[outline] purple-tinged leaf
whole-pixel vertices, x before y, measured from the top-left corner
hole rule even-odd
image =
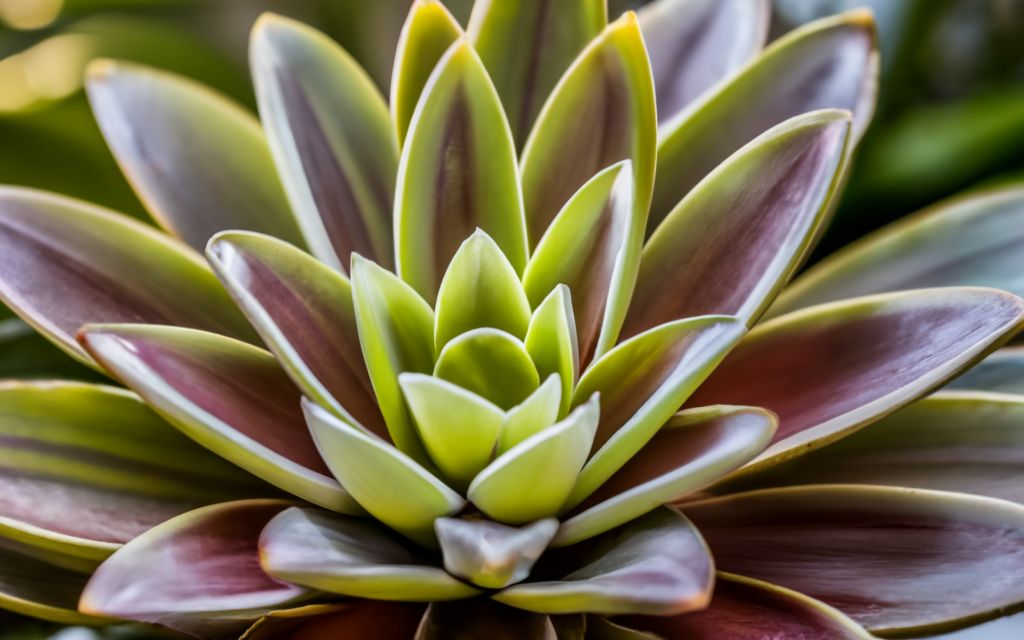
[[[302,236],[276,172],[267,141],[257,119],[238,104],[204,86],[182,76],[134,64],[104,60],[92,63],[87,72],[86,87],[95,117],[118,164],[151,214],[162,226],[200,252],[212,235],[226,229],[243,229],[267,233],[294,243],[302,243]]]
[[[697,529],[681,513],[664,506],[624,526],[585,543],[560,551],[557,557],[546,557],[542,562],[571,568],[563,578],[514,585],[492,596],[497,601],[519,608],[541,613],[556,614],[581,612],[611,614],[675,615],[704,608],[710,598],[713,579],[712,559]]]
[[[435,523],[435,530],[442,550],[445,568],[451,574],[487,589],[501,589],[527,578],[534,564],[544,551],[558,529],[558,521],[553,518],[541,519],[520,528],[508,526],[487,520],[473,519],[439,518]]]
[[[688,401],[691,406],[720,403],[759,406],[775,412],[780,422],[771,447],[733,475],[740,475],[764,468],[836,440],[926,394],[979,359],[1009,337],[1024,321],[1024,301],[1010,294],[992,289],[945,288],[883,294],[810,308],[762,324],[749,334]]]
[[[875,634],[924,634],[978,621],[1024,602],[1024,507],[1005,501],[954,493],[856,485],[814,485],[745,493],[686,505],[685,511],[704,535],[721,570],[771,582],[797,591],[841,610]]]
[[[297,248],[270,237],[249,233],[230,232],[220,234],[208,245],[207,256],[213,268],[293,381],[310,398],[341,416],[354,421],[383,437],[387,437],[387,429],[371,385],[359,340],[350,282],[344,276]]]
[[[530,613],[509,607],[482,598],[467,602],[436,603],[429,606],[415,635],[413,640],[465,640],[485,638],[489,640],[557,640],[558,636],[549,616]]]
[[[355,602],[341,611],[313,617],[308,620],[283,620],[264,618],[246,632],[240,640],[366,640],[370,638],[377,640],[410,640],[414,635],[426,608],[421,604],[375,601]]]
[[[664,124],[659,133],[657,172],[648,230],[652,231],[695,185],[733,153],[771,127],[800,114],[815,110],[836,108],[853,112],[853,141],[859,140],[873,113],[877,84],[877,58],[873,20],[866,10],[856,10],[806,25],[777,40],[746,68]]]
[[[253,500],[217,504],[181,515],[154,528],[131,541],[109,558],[94,574],[83,592],[79,606],[82,612],[159,624],[180,632],[206,637],[216,637],[240,632],[268,612],[296,602],[310,595],[309,590],[275,580],[264,573],[259,562],[258,539],[263,528],[274,516],[290,505],[285,501]]]
[[[391,212],[399,151],[385,100],[370,77],[340,46],[322,33],[300,23],[274,14],[264,14],[253,29],[250,46],[251,67],[261,114],[277,166],[307,242],[316,258],[341,271],[348,266],[352,252],[391,266]]]
[[[638,17],[650,58],[655,84],[659,122],[665,122],[758,54],[766,41],[770,19],[770,0],[657,0],[638,10]]]
[[[752,325],[795,270],[820,227],[834,193],[850,127],[849,112],[830,110],[801,115],[772,128],[729,158],[688,194],[657,228],[643,250],[637,283],[623,332],[628,337],[656,325],[681,318],[717,313],[737,316]]]
[[[84,202],[17,187],[0,187],[0,298],[31,325],[76,359],[95,365],[73,336],[82,325],[94,322],[124,322],[180,325],[255,340],[254,333],[198,254],[148,226]]]
[[[300,394],[269,352],[214,334],[180,328],[140,325],[91,325],[80,336],[85,347],[110,372],[144,398],[150,406],[189,437],[228,460],[276,486],[321,506],[350,513],[361,510],[333,478],[317,451],[300,411]]]

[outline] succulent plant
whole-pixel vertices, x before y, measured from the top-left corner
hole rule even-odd
[[[803,27],[761,50],[768,25],[767,2],[664,0],[608,23],[603,0],[477,2],[466,32],[438,1],[414,2],[397,51],[389,104],[351,57],[322,34],[283,17],[264,16],[252,31],[251,58],[262,123],[209,89],[163,72],[105,60],[90,67],[86,84],[97,120],[128,180],[168,235],[112,212],[64,197],[14,187],[0,189],[0,298],[70,355],[128,387],[57,381],[0,383],[0,607],[69,625],[137,621],[204,638],[651,638],[867,637],[867,633],[913,634],[981,620],[1024,602],[1024,514],[1017,479],[977,464],[982,454],[1016,459],[1024,398],[951,391],[909,406],[1007,341],[1024,323],[1024,301],[1005,290],[963,286],[912,290],[874,278],[869,265],[916,255],[928,264],[934,249],[865,252],[868,270],[848,256],[807,275],[759,322],[820,236],[874,102],[876,56],[870,15],[855,11]],[[967,277],[955,268],[935,273],[926,286],[958,284]],[[961,427],[986,411],[1001,418],[976,434]]]

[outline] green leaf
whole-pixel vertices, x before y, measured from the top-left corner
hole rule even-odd
[[[553,374],[558,374],[562,385],[562,395],[558,416],[567,416],[572,398],[572,391],[579,377],[579,363],[578,344],[570,291],[566,285],[560,284],[538,305],[531,320],[525,341],[525,345],[538,371],[540,377],[546,379]]]
[[[1024,188],[1018,186],[990,189],[953,198],[892,224],[833,254],[809,269],[782,293],[769,313],[777,315],[808,306],[868,294],[926,287],[972,285],[1001,288],[1020,295],[1024,293],[1024,271],[1020,267],[1020,257],[1024,242]]]
[[[509,409],[522,402],[540,386],[539,375],[523,343],[512,335],[496,329],[483,328],[469,331],[450,341],[439,354],[434,371],[434,375],[476,393],[504,409]]]
[[[673,322],[650,330],[620,344],[592,365],[581,378],[574,393],[574,403],[579,404],[595,393],[601,393],[601,419],[592,449],[593,454],[580,475],[567,506],[574,507],[606,481],[648,443],[662,426],[704,380],[739,340],[745,330],[741,323],[728,316],[705,316]]]
[[[560,284],[566,285],[571,292],[579,351],[584,365],[593,359],[598,358],[614,344],[631,299],[636,271],[640,263],[642,236],[632,234],[634,214],[634,185],[631,162],[627,160],[609,167],[584,184],[560,211],[539,242],[524,273],[523,286],[532,304],[538,305]]]
[[[0,608],[20,614],[63,624],[102,625],[113,621],[107,616],[96,616],[78,611],[79,597],[89,578],[89,574],[62,568],[7,548],[0,547]]]
[[[1017,346],[999,349],[947,385],[949,389],[977,390],[1024,395],[1024,347]]]
[[[443,554],[445,569],[451,574],[462,578],[487,589],[500,589],[528,578],[534,564],[545,551],[548,544],[558,529],[558,521],[553,518],[539,520],[521,528],[516,528],[485,520],[469,519],[440,518],[435,523],[435,528]]]
[[[651,232],[696,184],[736,151],[768,129],[792,117],[814,110],[830,108],[844,109],[853,113],[853,142],[859,141],[873,114],[877,85],[877,54],[873,19],[868,11],[859,9],[808,24],[774,41],[763,53],[731,79],[689,106],[661,128],[657,153],[658,180],[655,186],[648,227]]]
[[[559,375],[555,373],[550,375],[534,392],[521,403],[509,409],[504,418],[495,452],[499,456],[531,436],[551,426],[559,419],[562,396],[562,386]]]
[[[435,544],[433,525],[435,519],[456,513],[463,508],[465,501],[414,460],[389,444],[341,420],[317,406],[304,399],[303,406],[311,431],[330,468],[359,504],[378,520],[415,541],[430,546]]]
[[[682,514],[671,508],[663,507],[603,536],[565,550],[559,560],[577,568],[562,579],[525,583],[507,588],[492,597],[499,602],[532,611],[551,614],[584,612],[611,615],[635,613],[653,615],[675,615],[703,609],[710,598],[713,582],[712,559],[697,529]]]
[[[472,42],[488,70],[502,99],[515,140],[521,146],[547,97],[567,68],[586,45],[600,33],[607,23],[606,0],[525,0],[517,2],[498,0],[478,0],[474,4],[468,30]]]
[[[553,546],[570,545],[630,521],[664,504],[684,497],[706,486],[755,457],[767,447],[777,425],[776,417],[762,409],[749,407],[713,406],[686,410],[676,414],[635,456],[563,521]]]
[[[371,520],[334,515],[310,509],[294,507],[282,512],[269,522],[260,537],[260,564],[267,573],[277,579],[331,593],[354,597],[398,601],[435,601],[466,598],[479,593],[477,589],[451,576],[441,568],[427,565],[408,547],[408,543]]]
[[[434,343],[433,338],[434,316],[432,309],[414,290],[392,273],[354,254],[352,264],[352,292],[356,321],[362,352],[379,406],[383,414],[392,440],[399,449],[421,462],[426,460],[426,453],[417,435],[399,386],[398,375],[405,372],[430,373],[434,366]]]
[[[574,411],[562,421],[528,438],[501,455],[475,478],[469,488],[467,496],[472,503],[492,519],[511,524],[524,524],[559,513],[569,494],[586,460],[598,423],[600,411],[599,399],[595,396]]]
[[[395,213],[398,274],[429,301],[434,301],[440,277],[461,243],[477,228],[482,229],[499,245],[519,274],[527,260],[527,242],[514,145],[499,99],[479,57],[467,42],[459,40],[447,51],[428,81],[412,119],[399,164]]]
[[[8,382],[0,383],[0,483],[0,538],[23,553],[76,570],[89,572],[119,546],[157,524],[194,507],[226,499],[274,493],[271,488],[190,441],[146,407],[136,395],[119,388],[72,382]]]
[[[520,339],[525,337],[531,317],[530,305],[516,271],[495,242],[484,232],[478,229],[459,248],[452,259],[442,279],[435,306],[434,346],[439,352],[453,338],[473,329],[489,327],[504,331]]]
[[[482,397],[446,381],[429,375],[405,373],[398,378],[421,438],[431,458],[448,481],[457,489],[464,490],[473,478],[489,462],[505,417],[504,411]]]
[[[183,433],[211,451],[277,487],[327,508],[358,514],[361,510],[349,494],[332,478],[310,436],[298,404],[301,396],[271,354],[259,348],[214,334],[179,327],[126,325],[87,325],[80,336],[83,344],[102,366],[143,397],[147,404]]]
[[[212,235],[225,229],[244,229],[268,233],[297,244],[303,240],[276,173],[267,142],[257,119],[234,102],[189,78],[130,63],[102,60],[89,65],[86,84],[94,114],[120,167],[151,214],[165,228],[201,252]]]
[[[255,334],[199,255],[151,227],[115,213],[79,201],[18,187],[1,187],[0,192],[0,298],[31,325],[72,356],[92,366],[97,366],[73,337],[82,325],[92,322],[145,322],[180,325],[255,340]]]
[[[774,127],[735,153],[698,185],[665,218],[643,248],[640,272],[623,333],[629,336],[671,320],[713,313],[734,315],[751,326],[791,276],[821,230],[839,183],[850,127],[849,112],[830,110],[803,114]]]
[[[417,104],[429,77],[440,59],[453,43],[463,36],[462,28],[443,3],[437,0],[414,0],[402,30],[395,55],[390,94],[391,115],[400,143],[404,141]]]
[[[296,247],[268,236],[244,232],[223,232],[212,239],[207,249],[208,261],[287,373],[304,394],[339,415],[384,436],[387,430],[370,383],[358,336],[350,282],[341,274]]]
[[[634,176],[632,235],[642,237],[654,179],[657,129],[654,87],[646,51],[635,14],[630,12],[611,24],[582,51],[560,80],[538,117],[522,154],[522,178],[528,233],[532,245],[537,243],[558,212],[580,188],[597,173],[617,162],[627,159],[632,160]]]
[[[398,151],[385,100],[368,75],[339,45],[322,33],[293,20],[265,13],[254,26],[250,46],[251,67],[261,114],[278,169],[308,245],[319,260],[342,271],[354,252],[388,266],[392,263],[392,231],[391,216]]]

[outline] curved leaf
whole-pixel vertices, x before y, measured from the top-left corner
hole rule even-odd
[[[619,345],[592,365],[580,380],[574,393],[574,403],[579,403],[596,392],[601,394],[601,419],[592,449],[592,456],[584,468],[566,506],[574,507],[592,493],[641,450],[738,341],[745,330],[742,324],[727,316],[704,316],[666,324],[639,335]]]
[[[998,350],[951,382],[947,387],[953,389],[966,389],[1019,394],[1024,395],[1024,347],[1007,347]]]
[[[583,365],[600,356],[614,344],[631,299],[634,282],[627,274],[638,266],[641,246],[630,236],[635,210],[633,200],[634,185],[631,162],[627,160],[602,171],[580,188],[557,215],[539,242],[524,273],[523,286],[531,303],[538,306],[560,283],[566,285],[571,292],[579,352]]]
[[[540,386],[538,373],[523,343],[510,334],[496,329],[483,328],[469,331],[450,341],[439,354],[434,370],[434,375],[476,393],[504,409],[509,409],[522,402]]]
[[[559,419],[562,393],[562,386],[558,374],[551,374],[534,392],[521,403],[512,408],[505,414],[495,451],[495,455],[500,455],[531,436],[551,426]]]
[[[209,333],[180,328],[146,325],[89,325],[80,336],[83,344],[96,361],[145,399],[146,403],[189,437],[220,456],[283,490],[325,507],[346,512],[358,512],[358,506],[332,477],[317,451],[299,410],[300,394],[269,353],[252,346]]]
[[[351,253],[357,253],[386,265],[391,265],[391,213],[398,156],[398,149],[385,100],[369,76],[342,48],[325,35],[296,21],[272,14],[264,14],[253,28],[250,46],[252,72],[261,114],[278,169],[304,235],[315,257],[339,270],[349,264]]]
[[[521,147],[544,102],[566,69],[584,47],[601,32],[607,23],[606,0],[528,0],[512,3],[501,0],[479,0],[474,2],[468,29],[470,39],[493,79],[504,106],[517,146]]]
[[[443,554],[445,569],[453,575],[458,576],[487,589],[500,589],[527,578],[534,564],[545,550],[558,528],[558,522],[553,518],[538,520],[521,528],[510,527],[485,520],[441,518],[435,522],[435,528]]]
[[[10,382],[0,383],[0,538],[23,552],[72,569],[90,571],[122,544],[161,522],[197,506],[272,490],[247,474],[196,445],[150,411],[135,395],[118,388],[70,382]]]
[[[550,618],[503,606],[487,599],[478,599],[467,602],[431,604],[427,610],[413,640],[441,640],[486,638],[490,640],[557,640],[555,628]]]
[[[267,236],[241,232],[226,232],[214,237],[207,249],[208,260],[224,284],[296,385],[309,397],[340,415],[384,436],[387,431],[370,382],[359,341],[350,283],[344,276],[297,248]]]
[[[970,285],[991,286],[1024,295],[1024,271],[1020,267],[1020,258],[1024,245],[1024,188],[1017,186],[968,195],[950,200],[903,219],[833,254],[807,271],[782,293],[770,312],[775,315],[810,305],[867,294],[935,286]]]
[[[632,243],[641,244],[654,176],[657,130],[654,87],[646,51],[635,14],[629,12],[611,24],[583,50],[561,78],[538,116],[522,154],[522,181],[528,232],[531,244],[537,243],[558,212],[583,185],[600,171],[622,160],[631,159],[634,173],[633,215],[630,236]]]
[[[849,113],[831,110],[801,115],[771,129],[733,155],[688,194],[662,222],[644,247],[638,279],[624,333],[629,336],[667,321],[712,313],[736,315],[749,325],[755,321],[798,266],[824,221],[829,203],[838,186],[839,173],[850,128]]]
[[[89,65],[85,84],[95,117],[120,167],[151,214],[164,227],[201,252],[212,235],[225,229],[245,229],[267,233],[296,244],[303,240],[275,170],[269,148],[258,121],[242,107],[210,89],[184,77],[135,64],[102,60]]]
[[[239,640],[281,640],[282,627],[289,633],[285,637],[289,640],[364,640],[369,637],[378,640],[408,640],[414,635],[423,615],[424,606],[419,604],[378,601],[363,601],[343,608],[339,611],[303,619],[289,619],[281,620],[279,616],[263,618],[249,629]]]
[[[525,341],[526,348],[537,369],[540,378],[547,379],[553,374],[559,375],[562,386],[562,394],[559,415],[564,416],[569,412],[573,389],[579,377],[579,363],[578,342],[570,292],[567,286],[560,284],[537,306],[530,323]]]
[[[780,420],[771,447],[734,475],[752,472],[832,442],[927,393],[979,359],[1005,339],[1024,322],[1024,301],[1004,292],[989,289],[949,288],[883,294],[820,306],[784,316],[759,326],[733,351],[688,402],[693,406],[720,403],[760,406],[773,411]]]
[[[885,487],[816,485],[751,492],[687,505],[685,510],[707,540],[719,569],[783,585],[836,607],[876,634],[922,634],[992,616],[1024,601],[1024,585],[1018,578],[1024,567],[1024,507],[1000,500],[950,493]]]
[[[667,121],[696,99],[759,53],[768,35],[770,8],[769,0],[659,0],[646,5],[638,11],[638,17],[650,58],[656,91],[659,123]]]
[[[759,408],[719,406],[693,409],[678,413],[627,463],[564,520],[554,542],[555,546],[570,545],[623,524],[658,507],[702,488],[756,456],[767,446],[776,427],[775,416]]]
[[[101,614],[162,625],[183,633],[211,637],[241,632],[263,614],[309,596],[308,590],[272,579],[259,567],[258,538],[264,526],[290,503],[273,500],[250,500],[213,505],[181,515],[150,530],[123,546],[94,573],[82,595],[79,607],[85,613]]]
[[[291,508],[278,514],[266,527],[260,537],[259,549],[261,566],[270,575],[281,580],[332,593],[355,597],[399,601],[434,601],[465,598],[477,594],[478,590],[456,579],[438,567],[427,566],[397,538],[386,529],[369,520],[328,514],[310,509]]]
[[[153,228],[93,205],[24,188],[0,187],[0,298],[19,315],[74,358],[95,365],[73,336],[82,325],[92,322],[144,322],[186,326],[249,339],[255,335],[200,257]]]
[[[520,339],[525,337],[531,317],[530,305],[516,271],[495,242],[484,231],[477,229],[456,251],[442,279],[435,306],[435,348],[439,351],[452,339],[470,330],[486,327],[502,330]]]
[[[481,61],[470,45],[463,40],[455,43],[442,58],[428,81],[412,119],[399,164],[395,210],[397,264],[399,275],[429,301],[434,301],[440,277],[461,243],[477,228],[482,229],[498,244],[518,273],[525,267],[528,249],[514,145],[500,101]]]
[[[523,524],[557,514],[567,498],[585,461],[596,431],[600,412],[599,400],[596,395],[586,403],[577,408],[564,420],[528,438],[501,455],[478,475],[469,487],[467,496],[471,502],[492,519],[511,524]]]
[[[0,547],[0,608],[20,614],[62,624],[91,625],[112,623],[111,618],[95,616],[78,612],[78,599],[90,575],[50,564],[7,548]]]
[[[304,398],[303,407],[311,430],[319,448],[332,471],[361,506],[378,520],[419,543],[434,545],[433,523],[435,519],[458,512],[465,504],[464,500],[411,458],[389,444],[339,419]]]
[[[855,10],[808,24],[777,40],[738,74],[666,123],[660,131],[657,162],[658,180],[655,186],[648,229],[653,230],[689,191],[725,159],[766,130],[792,117],[817,109],[836,108],[854,113],[853,140],[859,140],[872,116],[877,88],[877,56],[873,19],[866,10]]]
[[[621,614],[675,615],[705,608],[710,597],[713,581],[712,560],[702,538],[691,522],[672,508],[665,507],[652,512],[615,531],[563,551],[559,561],[577,568],[558,580],[526,583],[510,587],[492,596],[495,600],[512,606],[542,613],[571,613],[584,611],[592,613]]]

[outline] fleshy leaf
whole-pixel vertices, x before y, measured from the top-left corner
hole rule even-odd
[[[339,480],[366,511],[388,526],[422,544],[432,545],[434,541],[433,522],[436,518],[450,515],[459,511],[466,502],[414,460],[389,444],[351,425],[304,399],[303,406],[311,431],[328,465]]]
[[[421,462],[426,460],[426,454],[417,435],[399,386],[398,377],[403,372],[430,373],[434,366],[433,328],[434,316],[432,309],[415,291],[392,273],[356,255],[352,263],[352,292],[357,328],[363,356],[379,406],[385,418],[391,439],[400,450]]]
[[[722,638],[733,640],[762,640],[766,638],[792,639],[869,640],[873,637],[841,612],[821,602],[789,589],[754,579],[719,573],[711,601],[705,610],[672,617],[632,616],[616,620],[631,628],[655,632],[661,637],[695,640],[718,640]]]
[[[873,484],[943,490],[993,497],[1024,503],[1024,487],[1019,480],[1024,474],[1024,397],[1016,395],[949,391],[938,393],[914,403],[834,443],[770,468],[715,487],[716,494],[747,488],[799,484]]]
[[[559,415],[563,416],[568,413],[572,397],[572,391],[579,377],[579,361],[578,344],[570,291],[564,284],[560,284],[537,306],[530,323],[525,341],[525,345],[538,371],[539,377],[546,379],[553,374],[559,374],[562,386],[562,396]]]
[[[439,352],[452,339],[470,330],[486,327],[502,330],[520,339],[525,337],[531,317],[530,304],[515,269],[495,242],[483,231],[477,230],[457,250],[446,270],[439,289],[435,309],[435,347]]]
[[[213,334],[188,329],[148,325],[88,325],[81,335],[82,344],[105,368],[140,395],[157,412],[192,439],[234,464],[286,491],[327,508],[358,513],[358,506],[330,475],[309,434],[299,408],[300,393],[282,371],[271,354],[252,346]]]
[[[669,120],[696,99],[759,53],[768,35],[770,4],[767,0],[656,0],[639,10],[638,17],[650,58],[656,91],[659,123]]]
[[[780,420],[772,446],[736,474],[752,472],[832,442],[918,398],[977,361],[1015,331],[1024,321],[1024,301],[1007,293],[989,289],[947,288],[883,294],[825,305],[793,313],[758,326],[715,371],[688,402],[692,406],[720,403],[760,406],[773,411]]]
[[[524,583],[510,587],[494,595],[495,600],[515,607],[548,614],[581,612],[615,614],[675,615],[704,608],[710,598],[713,579],[712,560],[698,531],[686,518],[672,508],[663,507],[603,536],[562,551],[558,561],[577,568],[558,580]]]
[[[262,615],[308,596],[308,590],[274,580],[260,568],[258,552],[258,541],[261,530],[278,513],[289,506],[287,502],[272,500],[250,500],[213,505],[183,514],[150,530],[126,544],[97,569],[83,592],[79,606],[82,612],[159,624],[180,632],[205,637],[218,637],[240,632]]]
[[[562,395],[562,386],[559,374],[551,374],[534,392],[521,403],[510,409],[504,417],[495,451],[496,455],[501,455],[524,440],[554,424],[559,419]]]
[[[1024,347],[1006,347],[997,351],[970,369],[964,374],[952,381],[946,388],[978,390],[994,392],[1019,394],[1024,395]]]
[[[120,545],[165,520],[196,507],[220,500],[274,493],[270,488],[187,439],[145,406],[136,396],[120,388],[70,382],[10,382],[0,383],[0,513],[0,537],[27,553],[52,563],[89,572]]]
[[[635,214],[632,165],[628,160],[603,170],[580,188],[557,215],[539,242],[524,273],[523,285],[531,303],[538,306],[560,283],[566,285],[571,292],[579,351],[583,366],[595,357],[599,357],[614,344],[631,299],[634,282],[630,275],[635,273],[640,261],[642,237],[630,235]]]
[[[1024,584],[1018,579],[1024,569],[1024,508],[1009,502],[961,494],[888,487],[815,485],[758,491],[686,505],[685,511],[704,535],[721,570],[771,582],[821,600],[841,610],[875,634],[925,634],[997,614],[1024,601]]]
[[[479,0],[474,2],[468,30],[470,38],[493,79],[504,106],[515,140],[521,146],[547,97],[568,67],[586,45],[600,33],[607,23],[606,0],[528,0],[517,2],[498,0]]]
[[[107,617],[100,617],[78,612],[78,599],[90,575],[50,564],[7,548],[0,547],[0,608],[23,615],[63,624],[89,625],[106,624],[112,621]],[[0,618],[0,623],[4,623],[3,631],[7,631],[6,622]],[[11,640],[20,640],[21,636],[12,636]]]
[[[292,508],[280,513],[267,525],[260,537],[260,560],[262,568],[270,575],[281,580],[327,592],[354,597],[399,601],[433,601],[465,598],[477,594],[478,590],[456,579],[439,567],[428,566],[407,548],[408,544],[371,520],[329,514],[311,509]]]
[[[877,58],[873,21],[869,12],[861,9],[811,23],[778,39],[736,76],[685,109],[661,128],[658,145],[657,170],[660,178],[655,185],[648,230],[653,230],[693,187],[734,152],[771,127],[800,114],[819,109],[843,109],[853,113],[853,140],[859,140],[872,116],[877,86]]]
[[[643,447],[721,361],[745,332],[742,324],[727,316],[706,316],[677,321],[649,330],[619,345],[592,365],[580,380],[574,393],[574,403],[582,402],[596,392],[601,393],[601,419],[592,449],[593,454],[581,473],[566,507],[574,507],[606,481]]]
[[[476,393],[504,409],[509,409],[523,401],[538,388],[540,382],[538,372],[522,342],[510,334],[496,329],[483,328],[469,331],[450,341],[440,353],[434,371],[434,375]]]
[[[277,239],[252,233],[229,232],[218,235],[208,246],[207,255],[211,265],[295,384],[310,398],[346,418],[352,420],[382,436],[386,436],[387,431],[370,382],[359,341],[350,283],[344,276],[297,248]]]
[[[399,380],[408,405],[428,454],[441,472],[456,488],[465,489],[473,478],[489,462],[505,418],[505,412],[484,398],[444,380],[427,375],[407,373],[400,376]]]
[[[550,618],[501,605],[491,600],[480,598],[468,602],[438,603],[429,606],[416,634],[414,640],[435,640],[476,639],[485,638],[489,640],[557,640],[555,629]]]
[[[849,113],[831,110],[801,115],[773,128],[736,153],[693,189],[659,226],[643,249],[640,271],[624,333],[629,336],[671,320],[713,313],[735,315],[752,325],[796,269],[823,222],[836,187],[850,127]]]
[[[771,310],[773,316],[810,305],[867,294],[935,286],[971,285],[990,286],[1007,290],[1019,295],[1024,294],[1024,274],[1020,260],[1024,244],[1024,188],[1016,186],[956,198],[899,221],[830,256],[810,269],[785,290]]]
[[[775,417],[762,409],[747,407],[716,406],[686,410],[677,414],[624,466],[576,509],[574,514],[564,519],[554,543],[555,547],[569,545],[612,529],[656,508],[704,487],[753,458],[767,447],[776,426]]]
[[[185,77],[129,63],[104,60],[93,63],[88,69],[86,86],[95,117],[116,160],[148,210],[161,225],[201,252],[212,235],[225,229],[244,229],[267,233],[297,244],[302,242],[301,234],[276,172],[267,141],[257,119],[233,101]]]
[[[645,46],[635,14],[629,12],[610,25],[584,49],[562,77],[540,113],[522,154],[522,179],[528,234],[532,246],[537,243],[558,212],[585,183],[602,170],[622,160],[632,160],[634,175],[632,234],[642,236],[654,178],[657,130],[654,88]]]
[[[304,235],[315,257],[338,270],[349,264],[351,253],[357,253],[386,265],[392,264],[391,213],[398,158],[398,149],[385,100],[370,77],[339,45],[322,33],[293,20],[265,13],[253,28],[250,49],[252,72],[261,114],[278,169]]]
[[[558,521],[553,518],[539,520],[521,528],[516,528],[485,520],[441,518],[435,522],[435,528],[443,554],[445,569],[453,575],[461,577],[486,589],[500,589],[528,578],[533,565],[545,550],[558,528]]]
[[[425,607],[419,604],[369,600],[343,606],[342,610],[305,619],[281,619],[280,615],[271,614],[259,621],[244,634],[240,640],[282,640],[282,630],[286,632],[286,640],[363,640],[370,638],[377,640],[408,640],[414,635],[423,615]]]
[[[472,481],[467,494],[470,501],[489,517],[510,524],[523,524],[557,514],[568,497],[580,470],[584,464],[596,431],[600,412],[600,404],[596,395],[586,403],[577,408],[562,421],[526,439],[497,458]]]
[[[148,226],[87,203],[22,188],[2,187],[0,191],[0,298],[31,325],[77,359],[94,364],[73,336],[83,324],[94,322],[145,322],[193,327],[248,339],[255,339],[251,329],[200,256]]]
[[[463,34],[462,27],[440,0],[414,0],[398,41],[391,81],[390,99],[391,115],[400,143],[404,142],[417,103],[432,72],[443,55]]]
[[[527,260],[526,234],[514,145],[498,96],[479,57],[465,40],[459,40],[445,53],[428,81],[412,119],[399,164],[395,214],[397,263],[399,275],[430,302],[434,300],[440,277],[461,243],[477,228],[483,229],[497,244],[519,274]]]

